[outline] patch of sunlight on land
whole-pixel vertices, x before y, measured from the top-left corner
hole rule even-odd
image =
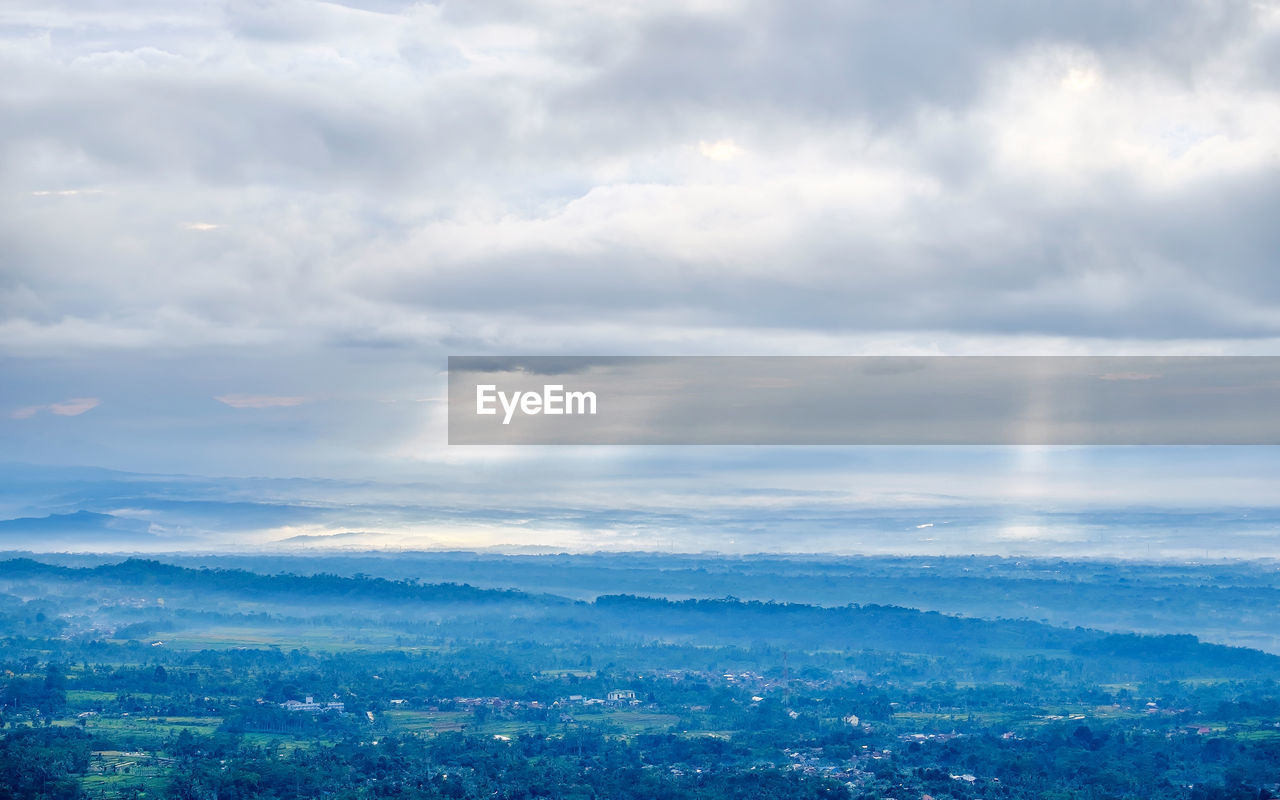
[[[330,747],[337,743],[336,739],[323,737],[311,738],[300,738],[290,733],[258,732],[247,732],[239,735],[245,743],[259,746],[268,749],[274,749],[281,755],[288,755],[299,750],[307,750],[318,747]]]
[[[539,674],[550,677],[557,677],[572,676],[582,678],[595,678],[597,673],[591,670],[571,669],[543,669]]]
[[[548,721],[491,719],[478,723],[469,711],[412,711],[386,711],[382,716],[393,732],[432,733],[459,731],[481,735],[500,735],[514,737],[524,734],[548,734],[562,729],[567,725],[556,718]],[[677,723],[679,718],[674,714],[644,711],[620,710],[608,710],[596,713],[574,715],[574,726],[596,725],[615,729],[622,735],[665,732]]]
[[[470,712],[454,711],[442,712],[422,711],[387,711],[382,714],[382,718],[387,722],[393,731],[424,733],[435,733],[447,731],[456,731],[472,727],[473,716]]]
[[[317,651],[333,652],[372,649],[396,649],[394,633],[373,629],[352,634],[351,630],[332,627],[280,628],[234,626],[179,631],[164,639],[164,648],[190,650],[276,647],[286,650],[304,648]]]
[[[185,730],[194,735],[206,736],[215,733],[223,720],[218,717],[196,717],[139,715],[117,716],[98,715],[81,720],[56,720],[53,724],[62,727],[81,727],[89,733],[116,734],[132,735],[156,744],[170,735],[175,735]]]
[[[924,725],[930,724],[947,726],[954,722],[973,720],[977,724],[995,726],[1039,725],[1066,720],[1106,719],[1111,720],[1121,719],[1138,720],[1146,716],[1144,711],[1105,706],[1080,705],[1022,711],[954,708],[931,711],[896,711],[892,717],[896,723],[909,722]]]
[[[73,689],[66,691],[66,699],[69,706],[80,708],[106,702],[114,702],[117,698],[117,691],[85,690]],[[151,694],[127,692],[131,697],[151,700]]]
[[[1235,733],[1234,738],[1243,741],[1247,741],[1263,743],[1268,743],[1280,745],[1280,730],[1252,730],[1248,731],[1242,731]]]

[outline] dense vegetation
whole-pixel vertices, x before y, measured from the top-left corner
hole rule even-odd
[[[72,566],[19,559],[0,565],[0,798],[86,797],[761,798],[1087,797],[1266,798],[1280,791],[1280,658],[1260,651],[1205,643],[1190,635],[1141,636],[1015,620],[964,618],[879,604],[825,606],[728,598],[679,600],[606,593],[589,602],[559,597],[536,586],[514,591],[363,575],[271,573],[140,561]]]

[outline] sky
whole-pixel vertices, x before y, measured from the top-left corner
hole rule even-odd
[[[376,528],[377,544],[523,545],[778,549],[936,548],[1050,552],[1183,553],[1129,533],[1151,509],[1200,521],[1227,508],[1265,515],[1280,459],[1267,449],[945,451],[800,448],[450,448],[445,444],[444,369],[447,355],[1280,354],[1280,229],[1272,222],[1280,202],[1280,2],[679,2],[188,2],[7,2],[0,7],[0,328],[0,458],[13,476],[43,464],[41,489],[0,497],[0,516],[23,517],[88,510],[147,524],[162,546],[228,546]],[[330,509],[257,520],[161,511],[150,475],[204,476],[201,500]],[[84,466],[121,470],[146,491],[73,492]],[[976,510],[964,532],[920,543],[937,507]],[[1272,528],[1250,526],[1233,554],[1266,551]]]

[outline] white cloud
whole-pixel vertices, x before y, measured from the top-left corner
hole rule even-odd
[[[43,197],[51,196],[56,197],[70,197],[88,195],[102,194],[106,191],[99,189],[67,189],[63,190],[38,190],[30,192],[32,196]]]
[[[1094,88],[1098,83],[1100,79],[1099,71],[1095,68],[1085,67],[1070,67],[1062,78],[1061,84],[1064,89],[1076,92],[1085,92]]]
[[[731,139],[722,139],[711,142],[703,141],[699,143],[699,152],[705,157],[714,161],[731,161],[746,152]]]
[[[75,398],[51,404],[47,407],[51,413],[61,416],[77,416],[82,414],[99,406],[101,401],[97,398]]]
[[[9,414],[12,419],[28,419],[33,417],[43,410],[59,416],[79,416],[99,406],[102,402],[97,398],[88,398],[80,397],[44,405],[28,406],[16,409]]]
[[[258,409],[297,406],[307,402],[307,398],[299,396],[277,396],[261,395],[229,394],[214,397],[217,401],[233,408],[242,409]]]
[[[73,9],[32,4],[7,11],[15,47],[2,57],[28,90],[0,96],[19,126],[0,136],[4,236],[17,242],[14,289],[0,289],[5,350],[197,347],[281,341],[317,344],[381,336],[433,347],[483,314],[490,324],[467,332],[479,344],[509,340],[511,330],[544,343],[567,317],[586,324],[602,314],[630,328],[629,347],[661,337],[672,326],[711,332],[744,328],[818,336],[936,331],[949,335],[1258,340],[1280,334],[1280,287],[1267,268],[1269,173],[1280,165],[1271,134],[1280,117],[1256,58],[1275,25],[1259,12],[1172,4],[1155,15],[1124,5],[1106,31],[1045,11],[1012,19],[916,18],[906,11],[814,7],[802,15],[775,5],[586,7],[538,4],[498,19],[482,10],[412,6],[399,13],[281,3],[158,12],[153,8]],[[22,204],[18,195],[103,191],[91,208],[69,203]],[[906,45],[931,35],[947,50],[934,57]],[[734,131],[734,138],[702,138],[709,131]]]
[[[0,292],[0,349],[9,404],[88,391],[60,379],[89,369],[134,397],[84,421],[104,426],[96,447],[31,437],[26,453],[121,452],[183,470],[189,457],[227,469],[338,470],[369,455],[412,471],[448,459],[472,465],[500,461],[496,454],[447,452],[435,404],[376,404],[376,398],[433,395],[445,353],[518,352],[851,354],[1030,353],[1280,353],[1280,281],[1274,268],[1280,116],[1271,57],[1280,15],[1263,4],[1088,2],[1081,6],[940,5],[928,15],[898,3],[632,3],[380,4],[383,13],[328,3],[165,4],[141,0],[89,5],[18,0],[0,10],[0,101],[0,234],[6,246]],[[209,425],[209,398],[226,386],[288,386],[289,395],[217,394],[218,403],[243,410],[241,435]],[[281,433],[255,410],[296,406],[314,397],[314,426]],[[148,451],[117,414],[141,428],[162,421],[172,436]],[[912,476],[880,483],[874,502],[915,483]],[[32,418],[46,405],[9,412]],[[944,492],[952,474],[928,481]]]

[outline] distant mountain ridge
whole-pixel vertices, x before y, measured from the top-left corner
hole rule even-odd
[[[1030,662],[1045,665],[1074,663],[1082,676],[1110,680],[1280,676],[1280,656],[1254,649],[1203,643],[1191,635],[1114,634],[1084,627],[1059,627],[1024,619],[966,617],[878,604],[830,607],[736,599],[675,600],[624,594],[602,595],[592,601],[451,583],[424,583],[412,578],[396,580],[366,575],[261,573],[240,569],[192,568],[139,558],[94,566],[68,567],[22,557],[0,562],[0,589],[30,594],[30,587],[42,585],[61,596],[73,595],[110,607],[162,596],[165,601],[143,615],[147,621],[180,627],[219,609],[232,622],[238,614],[251,613],[254,628],[273,618],[292,627],[338,614],[367,630],[389,625],[398,630],[428,631],[441,640],[504,641],[535,634],[539,641],[571,649],[607,637],[639,646],[676,645],[895,653],[953,664],[965,669],[1016,675]]]
[[[146,559],[132,558],[121,562],[84,568],[59,566],[27,558],[0,561],[0,580],[13,577],[53,579],[67,581],[92,581],[114,585],[168,587],[189,591],[214,592],[251,595],[256,598],[290,596],[298,598],[315,597],[334,599],[416,602],[473,602],[525,600],[533,597],[519,590],[481,589],[465,584],[448,583],[422,584],[412,581],[397,581],[366,576],[343,577],[331,574],[322,574],[302,576],[290,574],[265,575],[240,569],[194,569]]]
[[[154,542],[159,538],[149,532],[149,523],[143,520],[128,519],[81,509],[70,513],[52,514],[42,517],[28,517],[0,520],[0,540],[8,542],[20,537],[40,537],[42,545],[50,540],[61,541],[75,541],[88,543],[105,539],[115,543],[142,542]]]

